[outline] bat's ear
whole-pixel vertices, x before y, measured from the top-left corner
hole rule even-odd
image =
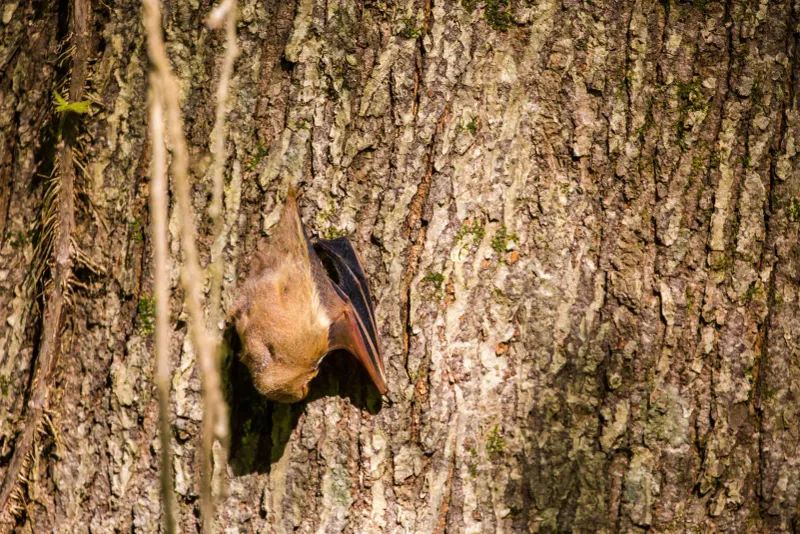
[[[355,311],[351,303],[346,300],[343,312],[339,319],[330,326],[329,333],[329,350],[343,349],[354,355],[367,370],[371,378],[382,395],[388,393],[388,386],[380,362],[378,348],[367,333],[366,328],[360,317]]]
[[[309,264],[308,241],[300,217],[296,201],[297,195],[294,188],[290,187],[288,191],[283,210],[279,221],[275,228],[271,241],[271,246],[277,248],[281,254],[298,258]]]

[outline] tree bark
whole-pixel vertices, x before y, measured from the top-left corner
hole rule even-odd
[[[301,189],[301,213],[312,236],[350,235],[370,275],[391,392],[381,401],[363,370],[346,353],[328,356],[307,400],[293,405],[272,404],[256,393],[236,355],[236,336],[229,332],[223,371],[232,432],[229,462],[215,464],[215,478],[228,486],[217,502],[220,528],[227,532],[792,532],[798,525],[800,450],[800,214],[799,3],[792,1],[535,1],[240,0],[239,55],[232,78],[224,213],[223,309],[228,307],[261,238],[269,234],[289,184]],[[152,253],[147,206],[150,158],[146,106],[148,64],[138,1],[93,3],[87,93],[99,104],[83,119],[85,170],[76,176],[76,262],[48,411],[0,532],[155,532],[160,530],[158,408],[153,381]],[[70,75],[70,59],[58,56],[70,37],[70,4],[17,0],[0,6],[0,320],[0,476],[4,476],[22,425],[42,330],[40,279],[33,279],[45,181],[54,157],[52,89]],[[211,133],[224,36],[203,24],[213,4],[204,0],[164,4],[164,32],[181,91],[203,265],[210,252]],[[178,225],[171,210],[171,401],[179,528],[196,532],[199,520],[200,381],[182,303]]]

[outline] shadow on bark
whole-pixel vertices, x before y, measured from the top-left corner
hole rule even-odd
[[[231,408],[230,415],[231,443],[229,462],[235,476],[242,476],[254,473],[269,473],[273,464],[282,458],[288,441],[307,405],[325,397],[335,396],[348,399],[352,405],[373,415],[379,413],[383,405],[382,397],[367,373],[354,357],[342,351],[336,351],[326,356],[321,365],[319,375],[311,382],[308,396],[301,402],[290,404],[272,402],[258,392],[253,385],[248,369],[239,359],[240,343],[235,331],[228,329],[226,336],[234,355],[227,371],[227,400]]]

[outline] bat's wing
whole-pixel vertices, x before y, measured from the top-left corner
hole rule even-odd
[[[332,240],[321,240],[313,242],[313,247],[337,295],[344,303],[344,308],[340,318],[331,325],[329,339],[329,350],[344,349],[350,352],[361,361],[381,394],[387,393],[388,387],[385,376],[384,363],[377,332],[371,298],[366,278],[357,254],[346,237]]]

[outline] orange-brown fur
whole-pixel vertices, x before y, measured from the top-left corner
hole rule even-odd
[[[317,373],[317,365],[328,349],[328,330],[334,317],[329,317],[324,301],[331,296],[322,287],[322,295],[315,284],[305,238],[297,209],[294,191],[290,189],[283,212],[270,241],[259,254],[247,281],[240,289],[231,315],[243,344],[242,360],[250,370],[255,387],[270,399],[283,402],[295,402],[307,396],[309,382]]]

